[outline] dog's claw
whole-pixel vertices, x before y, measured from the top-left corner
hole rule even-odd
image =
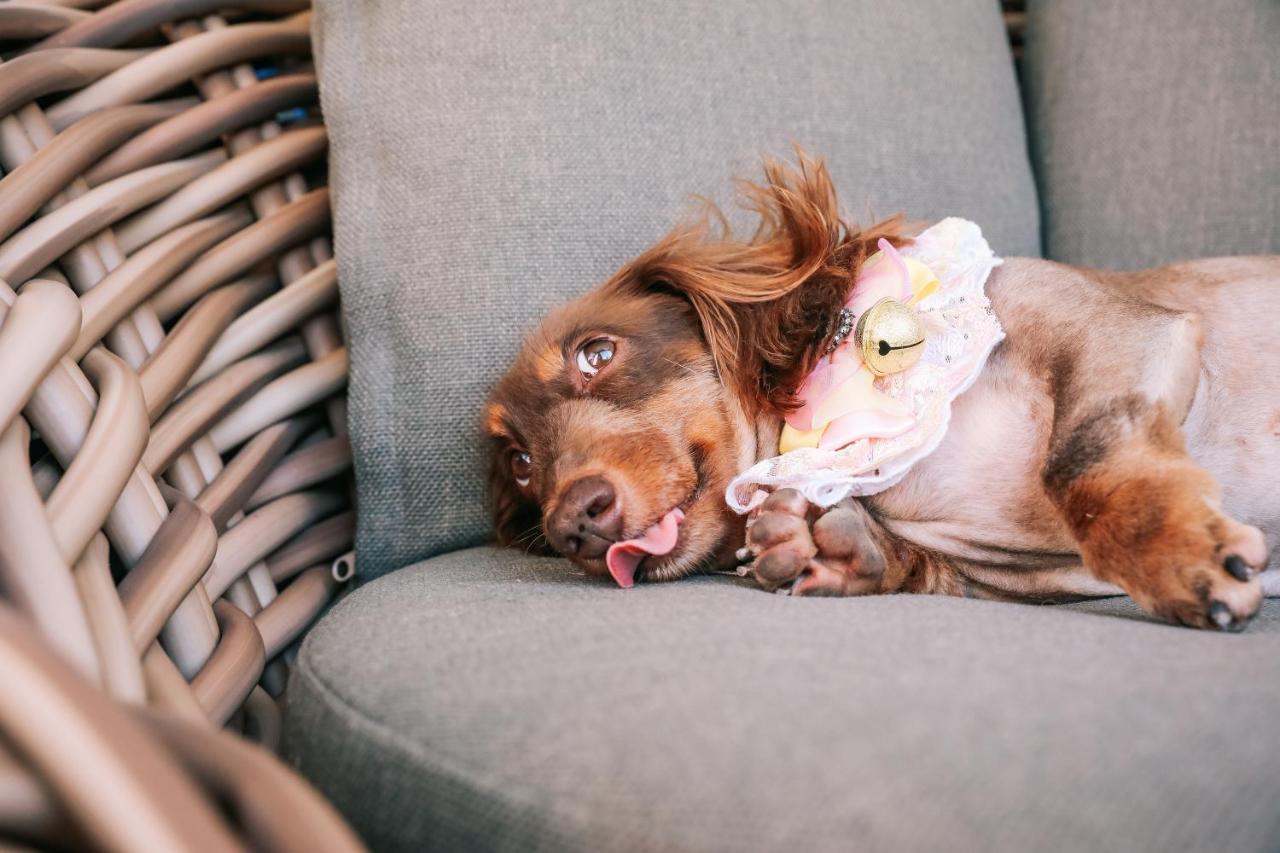
[[[1223,568],[1237,580],[1243,582],[1247,582],[1250,577],[1250,571],[1248,566],[1242,558],[1238,555],[1232,554],[1225,559]]]
[[[1232,629],[1235,620],[1228,606],[1223,602],[1214,600],[1210,605],[1209,610],[1210,619],[1220,630],[1227,630]]]

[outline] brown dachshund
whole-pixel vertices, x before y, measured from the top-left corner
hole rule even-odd
[[[530,337],[492,394],[484,420],[492,451],[492,508],[499,541],[529,550],[558,552],[593,575],[605,575],[611,545],[635,577],[656,581],[746,564],[764,588],[825,595],[918,592],[1048,601],[1125,592],[1151,613],[1190,626],[1239,630],[1257,611],[1266,591],[1280,592],[1266,542],[1280,532],[1280,257],[1227,258],[1184,263],[1131,274],[1079,269],[1037,259],[1009,258],[987,279],[986,292],[1008,337],[994,350],[976,383],[956,399],[942,444],[889,489],[820,510],[791,489],[775,492],[746,519],[729,510],[723,493],[732,477],[777,452],[783,417],[797,406],[796,390],[824,353],[857,273],[880,239],[909,244],[900,218],[861,231],[842,222],[825,166],[801,156],[798,169],[768,164],[764,183],[744,185],[746,201],[762,220],[751,240],[736,240],[709,215],[671,234],[591,292],[553,312]]]

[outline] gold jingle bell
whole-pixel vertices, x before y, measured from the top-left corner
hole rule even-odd
[[[918,362],[924,353],[925,330],[916,310],[900,301],[886,297],[877,302],[858,319],[854,332],[854,342],[864,362],[877,377],[907,370]]]

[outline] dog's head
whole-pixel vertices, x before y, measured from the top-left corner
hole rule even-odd
[[[491,394],[483,421],[491,447],[491,504],[498,540],[530,550],[563,554],[593,575],[610,573],[626,586],[634,575],[659,580],[730,564],[741,540],[742,521],[729,510],[722,495],[731,477],[775,450],[779,419],[794,403],[794,393],[825,347],[860,264],[881,236],[898,242],[899,220],[890,220],[864,232],[853,232],[838,217],[834,191],[824,166],[801,155],[799,169],[767,163],[764,183],[742,185],[747,205],[760,215],[760,225],[751,240],[735,240],[711,207],[698,222],[678,229],[591,292],[553,312],[525,342],[515,362]]]

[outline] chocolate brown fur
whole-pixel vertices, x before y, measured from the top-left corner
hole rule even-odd
[[[829,178],[821,164],[803,159],[798,170],[769,165],[764,182],[745,191],[763,224],[752,239],[739,241],[702,221],[673,233],[594,291],[554,313],[531,338],[492,396],[486,421],[494,462],[491,480],[496,527],[501,541],[536,548],[572,483],[599,476],[614,484],[624,510],[617,538],[636,536],[676,505],[687,512],[674,552],[643,561],[645,576],[658,580],[731,564],[744,535],[758,579],[768,589],[789,583],[794,593],[842,595],[908,591],[1043,600],[1128,592],[1147,610],[1173,621],[1201,627],[1239,628],[1257,611],[1269,555],[1262,529],[1274,539],[1280,526],[1280,350],[1256,318],[1280,316],[1280,258],[1218,259],[1128,274],[1083,270],[1034,259],[1009,259],[989,277],[987,292],[1007,334],[974,386],[956,401],[945,441],[894,488],[823,512],[791,492],[779,492],[745,522],[726,509],[722,492],[734,474],[775,453],[778,431],[877,238],[907,242],[900,219],[862,231],[839,220]],[[575,355],[583,342],[601,334],[617,339],[616,360],[587,382],[576,368]],[[509,461],[517,448],[531,451],[534,466],[527,487],[515,484]],[[574,560],[594,575],[605,572],[602,558],[577,554]]]

